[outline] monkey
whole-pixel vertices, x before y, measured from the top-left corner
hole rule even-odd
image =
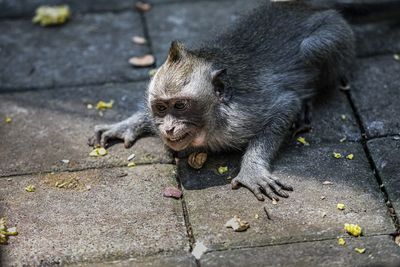
[[[247,188],[262,202],[266,197],[272,199],[287,198],[293,189],[289,184],[276,178],[272,171],[273,161],[289,132],[306,105],[319,93],[334,90],[341,85],[345,85],[351,77],[352,64],[355,58],[354,35],[346,20],[335,10],[319,10],[305,3],[291,2],[271,2],[267,1],[240,19],[220,34],[194,47],[188,47],[179,41],[172,41],[166,60],[151,79],[146,92],[147,105],[140,111],[123,121],[114,124],[95,126],[94,135],[89,141],[90,145],[107,146],[109,139],[122,139],[127,149],[140,137],[152,134],[158,135],[169,149],[176,152],[195,151],[214,153],[229,151],[241,151],[243,154],[239,173],[231,182],[233,189],[243,186]]]

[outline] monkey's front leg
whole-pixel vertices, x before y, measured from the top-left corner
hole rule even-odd
[[[292,191],[292,187],[274,177],[271,172],[272,162],[289,131],[300,109],[298,102],[294,99],[287,101],[290,97],[287,98],[283,97],[282,102],[277,101],[274,106],[268,124],[254,139],[250,141],[242,160],[240,172],[237,177],[232,180],[232,189],[238,188],[240,184],[246,187],[254,193],[258,200],[263,201],[265,195],[270,198],[279,199],[273,195],[276,195],[287,198],[289,194],[283,190]]]
[[[89,139],[88,144],[92,146],[101,146],[106,147],[110,139],[119,139],[123,140],[126,148],[131,147],[136,140],[138,138],[145,135],[149,135],[155,133],[153,126],[149,118],[149,115],[145,112],[137,112],[129,118],[118,123],[107,125],[96,125],[94,131],[94,135]]]

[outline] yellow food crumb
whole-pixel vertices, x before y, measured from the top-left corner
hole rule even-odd
[[[298,137],[296,140],[300,143],[306,146],[307,146],[311,145],[306,141],[304,137]]]
[[[341,203],[338,203],[337,205],[337,209],[342,210],[344,210],[345,209],[345,205]]]
[[[38,23],[42,26],[54,25],[63,24],[70,18],[71,14],[69,6],[65,5],[61,5],[59,6],[42,6],[36,9],[36,14],[34,18],[32,20],[33,23]]]
[[[356,237],[360,236],[362,233],[362,229],[359,225],[355,224],[347,224],[347,222],[344,226],[344,228],[347,233]]]
[[[338,159],[342,157],[343,156],[339,153],[333,152],[333,156]]]
[[[100,101],[97,103],[96,108],[98,110],[102,110],[111,109],[113,107],[114,101],[112,100],[108,102]]]
[[[137,165],[133,162],[131,162],[127,164],[127,167],[134,167]]]
[[[342,246],[344,246],[346,243],[345,239],[341,238],[338,239],[338,244]]]
[[[102,156],[104,156],[108,154],[107,150],[105,148],[99,147],[101,148],[96,148],[92,151],[89,154],[89,156],[97,157]]]
[[[353,154],[348,154],[346,157],[346,159],[351,160],[355,157],[354,156]]]
[[[221,174],[221,175],[226,173],[227,171],[228,173],[228,167],[226,166],[220,166],[218,169],[218,173]]]
[[[0,244],[6,244],[8,240],[8,236],[13,236],[18,235],[18,233],[15,227],[9,228],[7,228],[7,224],[5,219],[4,218],[0,218]]]
[[[29,186],[25,187],[25,191],[30,192],[35,192],[36,189],[34,185],[27,185]]]
[[[10,117],[6,117],[5,120],[6,123],[11,123],[12,122],[12,118]]]
[[[366,249],[364,248],[355,248],[355,251],[361,254],[365,253]]]

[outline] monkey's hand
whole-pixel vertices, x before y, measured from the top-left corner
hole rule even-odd
[[[283,190],[289,191],[293,191],[292,187],[282,182],[276,178],[264,167],[260,165],[254,163],[246,166],[242,164],[242,168],[237,177],[234,178],[231,183],[232,185],[232,189],[237,189],[242,185],[246,187],[251,191],[252,191],[258,200],[263,201],[264,199],[264,195],[271,199],[279,200],[277,196],[286,198],[290,195]]]
[[[88,141],[89,146],[97,146],[108,147],[108,141],[114,139],[119,139],[124,141],[125,148],[131,147],[138,138],[144,135],[149,134],[153,134],[154,132],[152,125],[147,114],[143,112],[139,112],[125,120],[118,123],[107,125],[96,125],[94,129],[94,134]]]

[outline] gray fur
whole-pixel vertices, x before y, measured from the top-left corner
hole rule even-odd
[[[351,29],[338,13],[332,10],[318,11],[300,3],[265,3],[246,16],[221,35],[195,48],[188,49],[179,43],[173,43],[167,60],[159,70],[149,85],[148,96],[148,111],[119,124],[114,125],[99,133],[100,128],[96,129],[97,141],[105,145],[101,138],[102,133],[107,135],[107,139],[112,137],[132,140],[136,139],[142,129],[159,134],[167,144],[170,137],[166,134],[166,129],[172,130],[171,136],[181,136],[185,131],[190,133],[190,140],[195,139],[197,132],[206,132],[205,142],[195,146],[190,143],[184,150],[201,150],[209,152],[236,150],[244,151],[240,173],[232,182],[234,189],[240,184],[250,189],[259,200],[263,200],[263,194],[271,198],[275,194],[282,197],[289,196],[282,190],[291,190],[291,187],[273,177],[271,173],[272,162],[291,127],[301,112],[303,103],[324,90],[335,90],[341,80],[347,80],[354,56],[354,39]],[[186,98],[197,101],[200,108],[187,114],[174,116],[170,114],[159,116],[154,112],[154,102],[163,101],[174,112],[174,103],[169,102],[180,98]],[[142,122],[138,122],[138,117],[147,122],[144,128]],[[136,131],[127,133],[126,128],[132,131],[136,127]]]

